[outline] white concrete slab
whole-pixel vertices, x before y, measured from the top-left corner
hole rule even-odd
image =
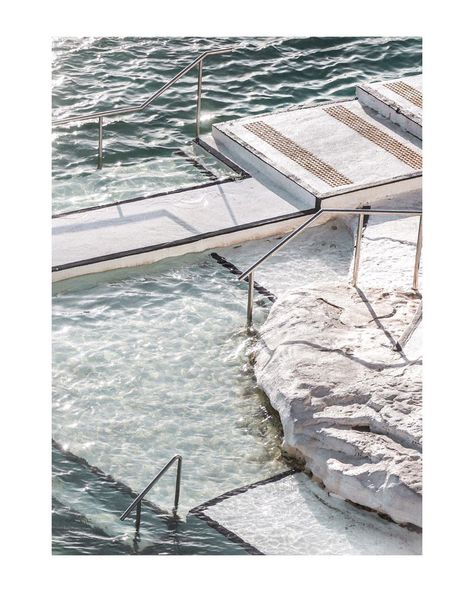
[[[394,80],[372,83],[363,84],[356,87],[356,96],[360,103],[365,106],[376,111],[416,137],[422,139],[422,106],[418,105],[418,101],[414,102],[394,91],[388,84],[400,82],[408,85],[417,91],[422,95],[422,75],[417,75]]]
[[[277,555],[416,555],[421,553],[421,535],[381,518],[375,514],[355,507],[342,500],[330,495],[301,472],[275,481],[249,488],[245,491],[222,499],[218,502],[202,509],[206,516],[264,554]]]
[[[328,200],[325,206],[331,207],[329,203],[334,196],[363,194],[366,199],[377,199],[421,187],[421,169],[413,168],[383,148],[328,113],[327,108],[332,105],[344,107],[381,132],[415,153],[421,155],[421,141],[378,114],[365,108],[357,101],[343,101],[335,103],[274,113],[263,116],[254,116],[219,124],[213,126],[213,135],[220,150],[264,184],[278,185],[280,189],[292,194],[306,207],[314,207],[315,202]],[[328,183],[248,129],[247,124],[263,122],[349,179],[351,183],[332,188]]]
[[[269,190],[253,179],[248,179],[217,184],[176,193],[67,214],[53,219],[53,279],[58,280],[94,272],[154,262],[166,257],[204,250],[218,246],[225,246],[290,230],[305,220],[300,217],[290,219],[299,213],[298,208]]]

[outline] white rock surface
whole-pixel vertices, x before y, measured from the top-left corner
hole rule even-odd
[[[332,491],[345,498],[388,515],[397,522],[421,526],[421,359],[416,354],[410,358],[391,349],[415,313],[419,299],[408,293],[371,288],[359,293],[350,286],[327,286],[323,287],[308,287],[288,293],[277,301],[261,331],[261,338],[257,344],[255,370],[259,385],[264,389],[281,418],[284,431],[284,445],[289,452],[305,459],[307,468]]]

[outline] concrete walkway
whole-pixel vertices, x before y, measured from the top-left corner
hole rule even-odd
[[[53,281],[124,267],[148,264],[168,257],[236,244],[290,231],[303,222],[309,211],[326,207],[351,208],[372,204],[420,189],[422,176],[421,139],[407,130],[412,125],[421,125],[421,115],[413,111],[411,120],[407,115],[408,107],[400,114],[402,102],[421,102],[421,82],[404,79],[388,87],[386,82],[363,86],[360,101],[341,101],[313,107],[292,109],[263,116],[245,118],[213,126],[214,147],[253,177],[244,179],[210,183],[202,186],[59,215],[53,218]]]
[[[93,209],[83,210],[53,218],[53,279],[57,280],[100,271],[155,262],[166,257],[201,251],[210,248],[226,246],[287,231],[303,222],[304,216],[297,207],[253,179],[249,178],[244,180],[210,184],[200,188]]]
[[[338,498],[329,494],[303,473],[292,473],[279,476],[229,492],[192,510],[190,515],[197,515],[231,540],[237,541],[252,554],[290,555],[421,555],[421,535],[383,519],[373,513],[357,508]]]

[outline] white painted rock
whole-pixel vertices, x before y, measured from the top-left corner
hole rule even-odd
[[[397,522],[421,526],[421,504],[422,500],[421,465],[422,434],[421,417],[421,351],[412,348],[409,359],[405,354],[394,352],[393,346],[415,314],[419,300],[410,293],[394,290],[367,289],[362,293],[349,286],[307,286],[278,298],[261,330],[261,339],[257,342],[255,371],[258,383],[266,392],[274,408],[279,412],[284,430],[284,445],[289,453],[304,459],[307,467],[331,491],[347,499],[387,515]]]

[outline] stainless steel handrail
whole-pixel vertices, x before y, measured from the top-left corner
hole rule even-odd
[[[130,515],[132,511],[136,508],[136,519],[135,524],[137,533],[139,531],[141,519],[141,502],[146,495],[158,481],[167,471],[176,460],[178,462],[176,478],[175,493],[173,512],[174,515],[176,515],[178,507],[180,492],[181,475],[182,459],[181,455],[175,455],[160,471],[154,478],[126,509],[120,517],[122,521]]]
[[[201,104],[202,88],[203,62],[207,57],[231,52],[236,49],[232,47],[228,47],[223,49],[209,50],[201,54],[140,105],[104,111],[86,113],[86,114],[53,120],[53,125],[63,125],[71,123],[97,119],[99,127],[98,160],[98,169],[102,168],[103,158],[103,121],[105,117],[113,117],[142,111],[148,107],[154,100],[163,94],[185,75],[196,66],[198,66],[197,95],[196,104],[196,140],[200,135],[200,126]]]
[[[254,270],[258,267],[271,256],[294,238],[320,216],[324,214],[356,214],[359,216],[356,242],[354,260],[352,284],[356,287],[360,260],[360,253],[364,215],[399,215],[404,216],[415,215],[420,216],[420,220],[418,232],[413,282],[412,288],[417,291],[418,287],[419,269],[421,257],[422,233],[422,210],[391,210],[385,209],[379,210],[359,208],[347,209],[339,209],[327,208],[318,211],[265,254],[239,276],[238,280],[248,280],[247,321],[247,326],[250,327],[252,323],[253,313],[253,304],[254,282],[253,278]]]

